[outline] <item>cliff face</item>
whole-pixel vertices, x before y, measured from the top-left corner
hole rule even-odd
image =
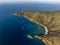
[[[35,23],[44,27],[46,31],[47,35],[47,36],[41,38],[43,42],[47,45],[60,45],[60,11],[50,12],[38,12],[27,10],[24,11],[15,13],[14,15],[17,16],[23,16],[30,20],[31,21]],[[40,37],[42,36],[37,36]],[[40,39],[39,37],[38,39]]]

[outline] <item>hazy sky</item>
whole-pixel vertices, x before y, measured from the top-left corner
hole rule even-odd
[[[55,3],[59,4],[60,2],[60,0],[0,0],[0,3],[19,3],[17,2],[21,3],[25,3],[32,2],[43,3]]]

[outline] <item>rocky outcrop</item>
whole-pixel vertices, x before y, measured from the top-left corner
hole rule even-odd
[[[46,36],[41,37],[43,36],[36,36],[38,35],[34,36],[33,40],[35,38],[39,39],[43,39],[41,40],[47,45],[60,45],[60,11],[48,12],[38,12],[29,10],[25,10],[25,11],[15,13],[14,15],[17,16],[23,16],[30,20],[31,21],[35,23],[44,27],[46,32],[45,33]],[[32,39],[32,36],[28,36],[28,38],[31,37]]]
[[[60,37],[54,36],[47,36],[43,37],[35,35],[34,38],[41,40],[47,45],[60,45]]]

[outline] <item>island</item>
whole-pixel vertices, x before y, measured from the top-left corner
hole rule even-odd
[[[32,35],[27,35],[28,38],[34,39],[35,38],[41,40],[47,45],[60,45],[60,10],[51,12],[46,11],[48,12],[37,11],[27,10],[22,10],[24,11],[14,13],[14,16],[24,16],[25,17],[32,22],[42,26],[42,28],[43,26],[45,30],[45,34],[42,36],[34,35],[34,37],[30,36]]]

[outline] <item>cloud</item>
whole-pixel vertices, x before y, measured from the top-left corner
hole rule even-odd
[[[43,3],[60,3],[60,0],[0,0],[0,3],[27,3],[32,2]]]

